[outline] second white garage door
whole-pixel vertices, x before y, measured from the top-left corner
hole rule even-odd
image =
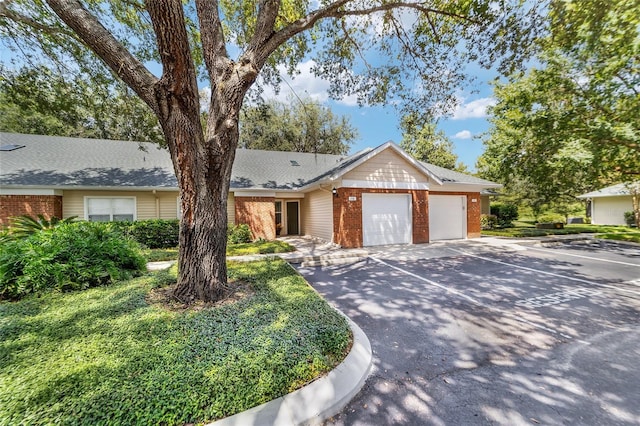
[[[432,195],[430,194],[428,199],[429,207],[429,235],[431,241],[454,239],[462,239],[466,238],[466,196]]]
[[[392,194],[362,193],[362,202],[363,246],[369,246],[391,244],[407,244],[412,242],[412,238],[411,199],[409,194]]]

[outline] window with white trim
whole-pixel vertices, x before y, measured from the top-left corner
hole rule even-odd
[[[135,220],[136,201],[135,197],[85,197],[86,217],[88,221],[104,222],[115,221],[131,221]]]

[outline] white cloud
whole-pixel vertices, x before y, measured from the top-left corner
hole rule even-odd
[[[456,107],[452,116],[452,120],[461,120],[469,118],[483,118],[487,117],[487,108],[496,104],[496,99],[489,97],[482,98],[466,103],[462,103]]]
[[[472,134],[469,130],[462,130],[454,135],[454,138],[457,139],[471,139],[473,135]]]
[[[277,95],[272,87],[264,85],[262,96],[265,99],[271,99],[286,103],[296,98],[309,98],[315,101],[322,103],[326,102],[329,98],[328,92],[329,88],[329,82],[318,77],[312,73],[312,69],[315,65],[314,61],[310,60],[305,62],[300,63],[297,68],[298,73],[293,76],[288,75],[283,65],[279,69],[283,81],[280,85],[280,89]],[[347,95],[337,102],[346,106],[357,106],[357,95]]]

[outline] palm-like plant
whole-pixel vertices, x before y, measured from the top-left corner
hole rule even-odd
[[[23,215],[11,218],[11,223],[9,227],[8,237],[13,238],[25,238],[35,233],[55,228],[60,225],[73,222],[78,217],[76,216],[70,217],[65,219],[61,219],[54,216],[48,219],[42,214],[38,214],[36,219],[28,215]]]

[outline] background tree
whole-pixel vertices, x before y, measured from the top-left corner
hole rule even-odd
[[[158,118],[174,165],[180,192],[182,216],[180,230],[179,277],[174,296],[188,303],[196,299],[215,300],[225,295],[227,278],[225,258],[227,217],[226,208],[232,164],[238,144],[240,112],[244,98],[259,76],[265,84],[278,84],[281,66],[293,73],[301,59],[314,59],[313,73],[330,81],[329,94],[335,98],[356,93],[360,102],[371,104],[389,102],[427,113],[452,105],[454,91],[464,81],[466,64],[473,62],[485,66],[495,65],[504,72],[510,71],[541,28],[537,2],[505,1],[498,6],[487,0],[456,2],[440,0],[412,2],[380,0],[338,0],[332,1],[276,0],[238,1],[222,0],[149,0],[113,1],[49,0],[33,2],[27,0],[6,0],[0,4],[0,36],[5,44],[31,53],[37,43],[40,51],[28,59],[36,61],[43,55],[59,63],[74,59],[80,69],[100,70],[84,45],[147,104]],[[211,92],[206,126],[202,128],[197,78],[207,79]],[[161,62],[162,74],[159,78],[144,65],[152,59]]]
[[[537,193],[536,199],[552,204],[565,203],[577,195],[616,182],[637,180],[640,172],[640,55],[640,2],[625,0],[605,1],[589,0],[552,2],[549,14],[550,35],[541,41],[542,51],[538,58],[540,65],[526,73],[515,74],[506,82],[495,84],[496,106],[490,110],[492,126],[485,141],[486,149],[478,164],[478,169],[485,177],[505,182],[507,190],[522,189],[521,182],[528,182],[526,194]]]
[[[91,77],[80,74],[66,75],[56,73],[44,66],[24,67],[17,71],[13,71],[4,67],[0,67],[0,131],[35,134],[140,141],[164,142],[164,138],[156,117],[146,105],[122,83],[102,79],[95,81]]]
[[[453,151],[453,144],[443,131],[436,129],[436,124],[432,121],[425,121],[418,115],[414,113],[403,117],[400,126],[403,132],[403,136],[400,145],[405,151],[412,155],[415,159],[439,166],[445,168],[462,172],[467,172],[467,168],[462,162],[458,162],[458,157]]]
[[[329,108],[311,99],[294,100],[289,104],[276,101],[270,101],[257,105],[243,107],[239,144],[241,148],[343,155],[348,154],[350,146],[357,137],[357,130],[351,126],[348,116],[335,116]]]

